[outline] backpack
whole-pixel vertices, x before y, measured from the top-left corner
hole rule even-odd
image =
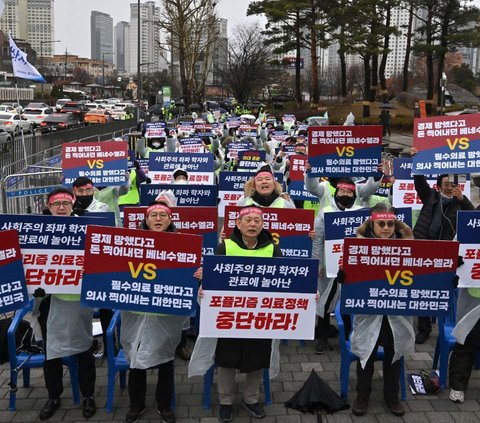
[[[21,320],[15,334],[16,342],[16,348],[17,352],[20,349],[25,351],[29,351],[31,345],[33,334],[33,330],[31,327],[29,322],[25,320]],[[8,329],[14,317],[7,317],[0,320],[0,365],[9,361],[8,346],[8,342],[7,335]]]

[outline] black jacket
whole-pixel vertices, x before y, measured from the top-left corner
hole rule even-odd
[[[421,211],[413,231],[415,239],[433,239],[429,234],[430,225],[431,225],[435,208],[440,201],[441,196],[439,192],[431,188],[423,175],[414,175],[415,188],[423,204]],[[462,201],[455,199],[453,203],[444,208],[440,232],[436,239],[445,240],[451,240],[455,237],[457,225],[457,210],[474,210],[474,206],[465,195]]]
[[[249,372],[265,368],[269,368],[270,364],[271,346],[271,339],[254,339],[218,338],[215,354],[215,362],[218,366],[238,369],[242,372]],[[258,237],[256,249],[262,248],[274,242],[270,233],[263,228]],[[247,249],[242,239],[240,231],[235,227],[230,239],[232,240],[242,248]],[[222,255],[226,254],[225,242],[221,242],[216,249],[215,254]],[[274,245],[273,257],[281,257],[282,253],[278,245]]]

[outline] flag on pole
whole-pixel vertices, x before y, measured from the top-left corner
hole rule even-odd
[[[13,72],[14,76],[43,83],[46,81],[36,68],[27,61],[27,54],[20,50],[16,45],[10,35],[9,38],[9,48],[12,62]]]

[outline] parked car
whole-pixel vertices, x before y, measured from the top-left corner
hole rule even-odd
[[[11,134],[3,129],[0,128],[0,152],[5,152],[5,148],[3,148],[2,144],[9,142],[13,141],[11,140],[13,139]]]
[[[87,124],[108,123],[112,121],[112,116],[110,112],[110,111],[103,109],[100,109],[96,110],[92,110],[88,112],[85,114],[84,123]]]
[[[83,104],[79,102],[72,101],[70,102],[65,103],[60,111],[60,113],[70,113],[80,120],[80,122],[83,122],[85,114],[90,110]]]
[[[15,112],[13,113],[0,113],[0,127],[13,134],[17,135],[21,133],[21,131],[33,133],[34,126],[33,122]]]
[[[11,112],[15,112],[15,108],[14,110],[11,106],[7,105],[0,105],[0,112],[5,112],[9,113]]]
[[[49,115],[53,113],[52,109],[48,107],[41,107],[39,108],[25,108],[23,113],[22,116],[28,119],[33,122],[34,126],[35,127],[36,127]]]
[[[81,123],[78,118],[74,115],[70,113],[54,113],[46,117],[43,122],[40,123],[39,127],[41,134],[45,133],[76,128],[81,126]]]
[[[19,103],[15,102],[2,102],[1,106],[5,106],[10,107],[10,108],[15,110],[17,113],[21,114],[23,110],[23,108]]]
[[[71,102],[72,100],[68,98],[61,98],[63,99],[58,99],[56,103],[55,107],[57,111],[60,111],[64,104],[68,102]]]
[[[25,108],[25,109],[30,108],[49,108],[51,107],[47,104],[43,102],[30,102]]]

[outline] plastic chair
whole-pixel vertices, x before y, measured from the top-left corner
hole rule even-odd
[[[215,364],[210,367],[210,369],[205,373],[203,381],[204,390],[203,401],[203,409],[209,409],[211,405],[211,395],[213,383],[214,373],[216,366]],[[270,383],[269,370],[265,368],[263,373],[264,395],[265,396],[264,403],[266,405],[270,405],[272,402],[271,398]]]
[[[351,363],[359,358],[351,352],[351,346],[350,341],[346,337],[344,324],[340,309],[340,300],[335,307],[335,314],[339,330],[340,349],[341,357],[340,377],[341,387],[341,397],[344,399],[348,399],[349,372]],[[406,400],[406,394],[405,371],[404,360],[403,356],[400,360],[400,389],[402,402]],[[378,347],[376,360],[384,360],[384,351],[382,347]],[[352,316],[352,322],[353,320],[353,314]]]
[[[124,350],[120,346],[116,355],[114,354],[115,350],[114,339],[114,333],[116,333],[117,340],[120,342],[120,330],[121,322],[120,311],[115,311],[107,330],[108,371],[107,394],[106,410],[110,414],[113,410],[113,405],[116,373],[119,372],[120,388],[123,390],[126,386],[126,373],[130,368],[129,364],[125,357]],[[175,410],[176,404],[175,391],[174,389],[172,399],[171,408]]]
[[[34,300],[31,300],[28,306],[16,312],[7,332],[8,350],[10,366],[10,387],[9,410],[16,411],[16,394],[18,389],[17,384],[18,374],[21,369],[23,372],[23,387],[30,387],[30,368],[42,368],[45,360],[45,353],[34,354],[23,352],[16,353],[16,339],[15,334],[20,322],[28,312],[32,311]],[[77,362],[74,356],[63,357],[63,363],[68,366],[71,380],[73,401],[76,405],[80,403],[80,397],[78,377]]]

